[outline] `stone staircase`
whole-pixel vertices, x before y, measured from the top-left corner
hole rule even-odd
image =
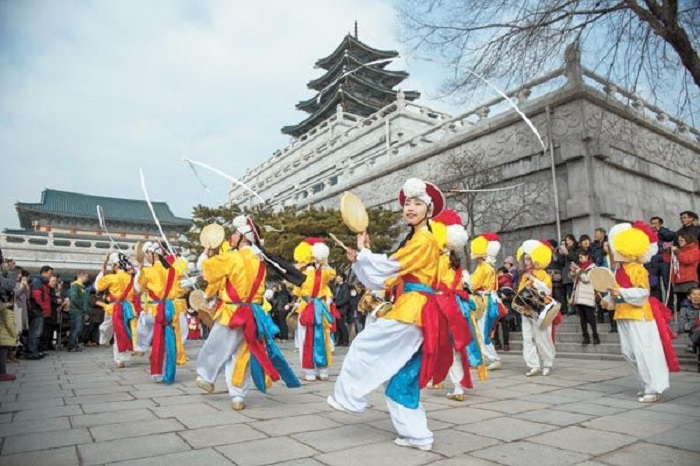
[[[610,323],[598,323],[598,328],[601,344],[583,346],[581,330],[578,316],[565,316],[562,324],[557,327],[555,344],[557,352],[557,358],[565,358],[595,360],[622,360],[619,335],[615,333],[610,333]],[[688,341],[686,335],[680,335],[673,343],[681,365],[681,370],[688,371],[698,371],[697,355],[686,352],[686,348]],[[510,332],[510,354],[522,352],[522,333]]]

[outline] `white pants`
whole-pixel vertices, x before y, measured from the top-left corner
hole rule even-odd
[[[139,317],[137,324],[137,333],[136,348],[133,350],[144,352],[151,347],[152,343],[155,321],[155,317],[150,315],[146,312],[142,312]],[[180,335],[178,335],[184,347],[188,337],[189,331],[186,317],[184,313],[180,313],[178,318],[180,326]]]
[[[179,314],[180,335],[179,336],[181,340],[183,348],[188,339],[189,331],[186,314],[187,313],[183,312]]]
[[[482,357],[485,358],[485,362],[487,365],[496,361],[500,361],[500,357],[496,351],[493,343],[486,344],[486,337],[489,336],[490,338],[490,329],[485,329],[486,317],[486,312],[484,312],[481,318],[477,322],[477,327],[481,330],[482,336],[481,343]]]
[[[326,379],[329,375],[329,368],[327,367],[321,368],[317,367],[313,369],[306,369],[302,366],[304,374],[304,378],[308,381],[316,380],[316,376]],[[299,325],[298,329],[299,339],[299,348],[300,360],[303,365],[304,359],[304,343],[306,335],[306,330],[307,330],[305,326]],[[324,350],[325,353],[325,347]]]
[[[523,356],[526,363],[529,368],[541,368],[540,359],[544,368],[549,368],[553,367],[556,352],[551,333],[552,328],[551,324],[544,329],[540,329],[537,319],[529,317],[523,316],[522,323],[523,351]]]
[[[231,385],[231,375],[235,366],[237,353],[244,340],[243,331],[239,328],[233,329],[216,322],[212,328],[208,337],[200,351],[197,361],[197,375],[206,382],[214,384],[220,372],[224,369],[229,393],[233,401],[242,401],[249,389],[250,383],[250,364],[246,369],[246,374],[242,388]]]
[[[464,376],[464,370],[461,359],[460,354],[457,352],[453,351],[453,363],[448,373],[448,377],[451,383],[454,385],[453,394],[464,394],[464,387],[462,387],[460,383]]]
[[[350,412],[361,413],[367,408],[369,394],[391,379],[413,356],[421,347],[423,341],[422,330],[416,326],[382,318],[365,328],[354,340],[345,359],[339,376],[335,384],[333,398],[342,407]],[[427,426],[427,419],[422,405],[415,409],[409,409],[388,398],[386,400],[393,424],[399,436],[406,439],[414,445],[427,445],[433,443],[433,435]]]
[[[661,394],[670,387],[669,372],[657,326],[656,321],[617,320],[622,355],[634,366],[645,395]]]
[[[113,328],[112,315],[105,315],[105,319],[99,328],[100,337],[99,338],[100,345],[108,345],[114,333]],[[121,363],[119,362],[127,363],[131,361],[131,350],[124,352],[119,352],[117,347],[116,336],[113,346],[113,355],[115,363]]]

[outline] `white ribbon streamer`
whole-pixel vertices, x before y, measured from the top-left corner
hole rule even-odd
[[[191,169],[197,174],[196,168],[195,170],[194,165],[198,165],[215,173],[242,187],[251,193],[259,199],[263,203],[267,202],[255,191],[242,182],[228,174],[208,164],[187,158],[183,156],[183,160],[190,165]],[[208,188],[202,183],[204,187],[208,190]],[[197,178],[201,181],[198,175]]]
[[[122,250],[107,230],[106,223],[103,210],[101,205],[97,205],[97,211],[98,221],[100,226],[111,242],[113,246],[115,246],[121,253]]]
[[[155,223],[161,235],[170,254],[175,254],[171,246],[168,241],[166,236],[163,231],[160,223],[158,219],[153,206],[150,200],[146,187],[144,174],[142,168],[139,169],[140,173],[141,185],[144,196],[146,201]]]

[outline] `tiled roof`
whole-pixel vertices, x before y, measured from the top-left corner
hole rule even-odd
[[[144,200],[126,199],[90,195],[86,194],[49,189],[45,189],[42,193],[41,203],[16,203],[16,208],[19,214],[32,212],[57,214],[70,217],[93,218],[97,221],[97,205],[101,206],[107,221],[117,221],[143,223],[153,223],[153,219],[147,204]],[[189,225],[191,220],[184,218],[176,217],[165,202],[153,202],[153,207],[162,225]]]

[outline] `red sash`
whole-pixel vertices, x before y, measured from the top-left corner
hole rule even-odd
[[[315,320],[315,306],[313,301],[309,301],[305,306],[299,317],[299,325],[304,325],[306,329],[305,337],[303,343],[304,352],[303,354],[302,367],[305,369],[314,369],[315,365],[313,361],[314,328]],[[314,282],[311,294],[309,298],[313,299],[317,298],[320,290],[322,275],[322,270],[316,269],[314,277]]]
[[[167,271],[168,273],[165,287],[161,299],[150,290],[148,292],[149,296],[152,301],[158,301],[156,309],[155,323],[152,346],[152,351],[150,357],[150,373],[153,375],[159,375],[163,374],[163,363],[165,352],[165,327],[173,322],[167,322],[165,314],[165,302],[171,292],[175,279],[175,271],[174,267],[170,267]],[[173,319],[178,318],[174,314]],[[179,338],[178,334],[175,338]]]
[[[274,382],[280,379],[279,373],[274,367],[266,351],[265,346],[263,341],[257,338],[257,326],[251,304],[252,304],[257,290],[264,279],[265,271],[265,264],[261,261],[259,264],[257,275],[249,295],[245,301],[241,301],[241,299],[237,292],[228,279],[226,281],[226,292],[232,302],[238,304],[238,308],[233,314],[228,322],[228,326],[233,329],[240,327],[243,332],[244,338],[252,354],[260,365],[266,375],[268,375]]]
[[[112,315],[112,320],[115,338],[115,344],[117,345],[117,349],[120,353],[133,350],[133,343],[130,337],[123,318],[123,305],[133,288],[134,280],[133,276],[132,276],[122,296],[113,304]]]

